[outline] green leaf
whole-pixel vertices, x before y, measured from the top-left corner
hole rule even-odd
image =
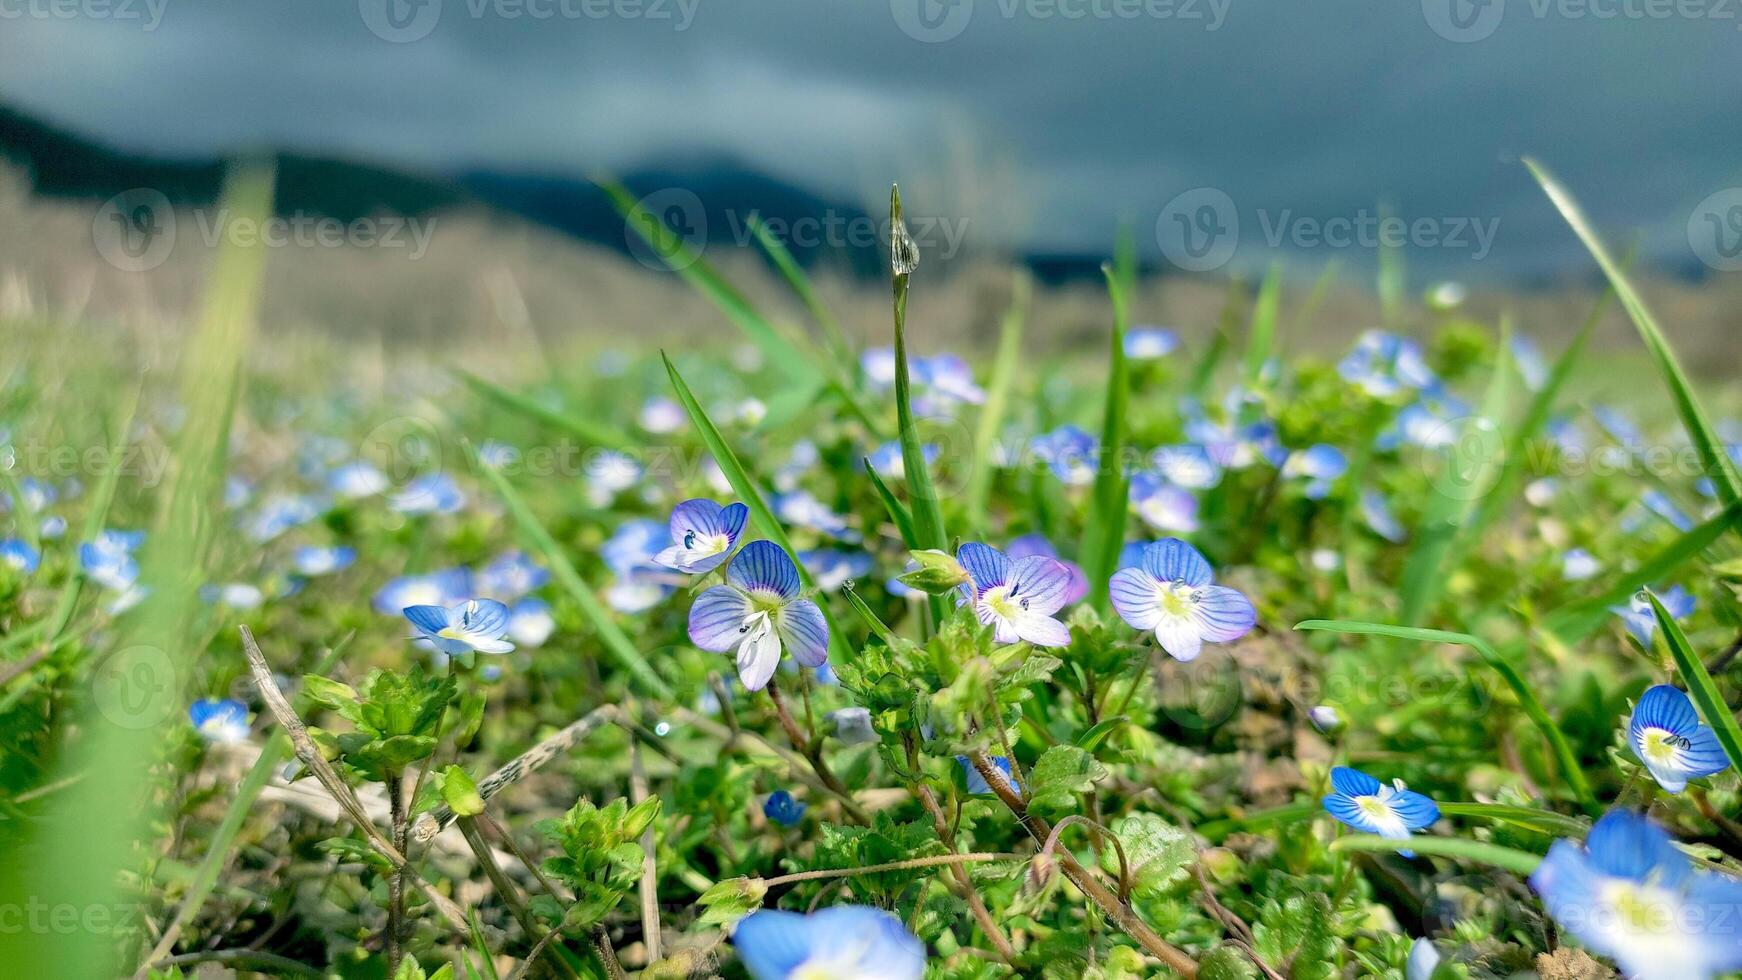
[[[1118,716],[1113,718],[1105,719],[1091,728],[1076,740],[1075,744],[1080,748],[1092,753],[1115,731],[1129,720],[1124,716]]]
[[[511,517],[550,565],[554,576],[592,624],[605,650],[652,694],[669,700],[673,695],[669,686],[647,662],[617,624],[611,613],[586,584],[563,550],[530,510],[502,473],[492,467],[482,467],[481,471],[504,502]]]
[[[1684,633],[1653,592],[1646,590],[1645,594],[1650,603],[1660,629],[1690,696],[1716,735],[1733,766],[1742,772],[1742,730],[1699,656],[1693,651]]]
[[[1486,641],[1472,635],[1438,630],[1348,621],[1309,620],[1295,625],[1296,630],[1318,630],[1348,634],[1377,635],[1424,642],[1453,644],[1471,649],[1498,674],[1512,690],[1525,713],[1548,741],[1568,783],[1583,806],[1594,815],[1602,810],[1564,733],[1549,715],[1529,685],[1511,664],[1497,653]]]
[[[1103,266],[1114,313],[1111,335],[1110,360],[1099,460],[1081,549],[1082,567],[1090,585],[1090,604],[1104,614],[1109,608],[1109,584],[1123,541],[1127,518],[1129,486],[1122,465],[1129,394],[1129,369],[1124,350],[1128,314],[1127,299],[1123,283],[1110,267]]]
[[[737,877],[721,881],[708,888],[696,901],[704,910],[698,921],[703,926],[727,926],[760,907],[767,889],[761,878]]]
[[[919,548],[911,516],[908,511],[893,494],[868,459],[862,459],[864,469],[903,541],[910,550]]]
[[[1029,772],[1029,792],[1032,805],[1058,810],[1072,809],[1079,795],[1090,791],[1095,781],[1105,778],[1108,774],[1106,768],[1083,749],[1069,745],[1058,745],[1050,748],[1039,758]]]
[[[1413,836],[1402,839],[1390,839],[1373,835],[1361,834],[1341,837],[1331,844],[1332,851],[1391,852],[1409,849],[1421,855],[1463,859],[1496,867],[1524,876],[1531,874],[1542,861],[1540,856],[1502,846],[1458,838],[1426,836]]]
[[[1583,839],[1590,827],[1587,820],[1537,808],[1522,806],[1455,802],[1438,804],[1441,813],[1447,816],[1470,817],[1507,823],[1552,836]]]
[[[1153,813],[1139,812],[1121,818],[1113,823],[1111,829],[1118,838],[1129,861],[1134,888],[1140,895],[1157,893],[1185,877],[1197,856],[1196,846],[1189,834]],[[1102,867],[1110,874],[1118,874],[1118,855],[1111,847],[1102,850]]]
[[[630,436],[608,425],[553,409],[534,399],[499,386],[467,371],[453,368],[453,373],[477,394],[505,409],[557,430],[567,433],[590,445],[599,445],[621,450],[632,448],[637,444]]]
[[[1742,503],[1742,479],[1694,393],[1692,385],[1655,319],[1621,268],[1612,258],[1571,195],[1535,160],[1526,157],[1525,164],[1600,266],[1641,337],[1670,392],[1682,421],[1720,500],[1729,508]],[[1742,535],[1742,521],[1735,528]]]
[[[815,585],[782,526],[773,515],[756,483],[752,480],[731,448],[695,397],[669,357],[662,351],[661,356],[678,398],[710,453],[735,492],[750,510],[751,520],[762,535],[784,549],[793,559],[801,581],[807,588]],[[843,662],[850,654],[845,638],[827,603],[818,602],[830,629],[829,643],[832,657]]]
[[[442,775],[441,790],[443,800],[456,817],[471,817],[484,812],[485,804],[475,783],[462,766],[450,765]]]

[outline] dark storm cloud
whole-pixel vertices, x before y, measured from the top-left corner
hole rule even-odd
[[[1527,153],[1551,163],[1605,228],[1644,230],[1649,247],[1668,262],[1693,263],[1687,229],[1701,200],[1742,180],[1734,107],[1742,91],[1742,4],[1734,0],[1403,0],[1305,3],[1216,0],[474,0],[239,3],[148,0],[0,0],[0,98],[133,149],[196,155],[259,142],[433,170],[480,168],[572,174],[725,157],[831,196],[870,203],[897,177],[934,206],[973,220],[973,239],[1034,250],[1101,250],[1121,219],[1134,223],[1149,254],[1160,256],[1165,239],[1237,220],[1240,263],[1279,254],[1315,265],[1333,256],[1366,266],[1381,198],[1404,220],[1412,264],[1434,272],[1480,279],[1583,267],[1575,244],[1516,160]],[[1193,187],[1222,191],[1209,212],[1195,198],[1167,207]]]

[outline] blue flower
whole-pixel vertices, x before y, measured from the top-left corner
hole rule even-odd
[[[772,501],[772,508],[776,516],[785,523],[807,528],[841,541],[854,542],[859,540],[859,534],[851,529],[844,517],[831,511],[812,494],[804,490],[797,490],[787,493],[777,494]]]
[[[224,509],[236,510],[246,505],[252,497],[252,487],[246,479],[235,475],[228,475],[226,479],[223,500]]]
[[[1065,605],[1073,581],[1069,570],[1057,559],[1037,554],[1013,559],[983,543],[971,542],[960,545],[956,558],[973,580],[961,586],[963,602],[970,605],[980,623],[993,626],[995,643],[1011,644],[1023,641],[1042,647],[1067,647],[1071,641],[1068,628],[1052,616]]]
[[[1636,704],[1628,726],[1628,742],[1635,755],[1646,767],[1664,790],[1675,794],[1684,790],[1689,780],[1715,774],[1729,767],[1728,760],[1713,730],[1702,724],[1688,696],[1674,686],[1658,685],[1647,689]]]
[[[1138,361],[1156,360],[1167,356],[1179,347],[1178,335],[1171,329],[1152,326],[1137,326],[1129,329],[1124,336],[1124,354],[1129,360]]]
[[[1441,959],[1431,940],[1424,937],[1418,937],[1412,942],[1406,965],[1405,980],[1430,980],[1440,965]]]
[[[1069,605],[1081,600],[1089,592],[1089,583],[1080,566],[1060,558],[1057,551],[1043,534],[1032,533],[1014,538],[1004,552],[1007,557],[1014,560],[1038,555],[1056,560],[1065,568],[1070,577],[1070,582],[1065,591],[1064,605]]]
[[[34,477],[24,477],[19,484],[26,510],[31,513],[37,513],[54,503],[57,495],[53,485]],[[11,510],[15,503],[11,493],[0,493],[0,504],[4,504],[6,510]]]
[[[784,647],[802,666],[821,667],[828,658],[829,627],[817,603],[801,596],[798,567],[784,550],[770,541],[760,540],[746,545],[732,560],[727,569],[726,584],[714,586],[702,593],[690,609],[687,632],[698,647],[711,652],[735,651],[740,681],[751,691],[761,690],[773,675]]]
[[[127,592],[137,579],[140,570],[132,553],[143,541],[143,533],[105,530],[92,541],[81,544],[79,550],[80,566],[85,575],[105,587],[118,592]]]
[[[1742,882],[1729,876],[1696,869],[1662,829],[1637,812],[1614,809],[1593,826],[1583,846],[1567,839],[1557,841],[1529,880],[1553,918],[1585,946],[1616,961],[1632,980],[1705,980],[1742,967],[1742,924],[1735,913],[1742,904]]]
[[[1213,568],[1195,548],[1180,539],[1167,538],[1145,546],[1137,566],[1120,568],[1110,579],[1110,603],[1128,625],[1141,631],[1153,630],[1161,647],[1177,660],[1190,661],[1199,655],[1203,641],[1228,642],[1243,636],[1257,621],[1253,603],[1235,589],[1213,584]]]
[[[520,457],[520,451],[515,447],[496,440],[487,440],[478,446],[476,455],[478,463],[482,466],[491,469],[500,470],[516,463]]]
[[[510,550],[499,555],[477,573],[480,591],[510,601],[520,598],[543,586],[550,578],[550,572],[519,550]]]
[[[468,569],[457,567],[420,575],[407,575],[390,581],[377,591],[372,600],[372,607],[379,613],[400,615],[405,607],[416,605],[429,605],[446,606],[466,598],[471,592],[471,577]]]
[[[763,806],[763,813],[771,821],[785,827],[795,826],[801,821],[808,805],[797,801],[787,790],[777,790],[768,797]]]
[[[1422,390],[1437,387],[1438,381],[1426,362],[1416,341],[1380,331],[1370,331],[1362,334],[1355,346],[1338,365],[1339,374],[1374,397],[1386,397],[1406,389]]]
[[[899,480],[905,478],[904,460],[899,442],[891,441],[884,443],[871,453],[868,460],[874,471],[881,477],[887,480]],[[940,447],[935,444],[927,443],[921,446],[921,453],[928,466],[935,464],[940,454]]]
[[[400,513],[410,515],[447,514],[457,513],[466,506],[466,498],[452,478],[444,473],[431,473],[414,478],[389,499],[389,507]]]
[[[1388,786],[1362,771],[1340,766],[1331,770],[1333,793],[1323,798],[1324,809],[1337,820],[1355,829],[1395,840],[1408,839],[1414,831],[1427,828],[1439,819],[1440,813],[1436,804],[1426,796],[1407,789],[1400,779]],[[1411,851],[1399,851],[1406,857],[1414,856]]]
[[[355,500],[377,495],[387,491],[390,485],[386,476],[370,463],[359,459],[336,467],[327,473],[326,488],[336,497],[346,500]]]
[[[1605,432],[1617,443],[1625,447],[1639,447],[1644,441],[1643,434],[1636,424],[1620,411],[1603,405],[1593,405],[1590,409],[1591,416]]]
[[[910,380],[923,389],[921,399],[928,403],[955,401],[981,405],[986,399],[986,392],[974,382],[971,369],[965,360],[955,355],[946,353],[927,358],[914,358],[910,364]]]
[[[302,546],[293,553],[292,562],[293,566],[298,573],[310,577],[329,574],[345,569],[355,562],[356,554],[355,549],[347,546],[322,547],[318,546]]]
[[[1646,649],[1651,648],[1657,624],[1653,609],[1645,594],[1641,592],[1634,595],[1627,606],[1609,606],[1610,611],[1619,616],[1629,633]],[[1674,620],[1680,620],[1692,613],[1696,604],[1695,599],[1678,584],[1657,595],[1659,601]]]
[[[39,537],[45,540],[56,540],[64,536],[68,526],[66,518],[58,515],[51,515],[42,519],[39,526]]]
[[[963,772],[966,791],[971,795],[995,795],[991,786],[968,757],[959,755],[955,757]],[[989,758],[993,768],[1002,778],[1003,783],[1014,792],[1020,793],[1020,785],[1013,775],[1012,764],[1008,757],[994,756]]]
[[[531,648],[542,646],[554,631],[556,625],[548,604],[539,598],[524,598],[510,608],[507,635],[519,646]]]
[[[12,569],[25,575],[33,574],[40,565],[40,552],[20,538],[0,540],[0,564],[4,564]]]
[[[1513,333],[1510,338],[1509,346],[1513,360],[1527,389],[1533,392],[1540,390],[1547,382],[1549,370],[1548,366],[1534,343],[1527,335],[1520,333]]]
[[[588,501],[598,507],[606,506],[620,493],[632,487],[639,482],[643,474],[643,469],[637,461],[624,453],[613,451],[603,451],[591,455],[586,462],[585,472]]]
[[[836,709],[825,717],[833,724],[833,734],[846,745],[867,744],[880,741],[873,725],[869,709],[857,706]]]
[[[191,703],[188,709],[188,718],[202,739],[217,743],[237,743],[247,740],[250,730],[247,708],[239,701],[231,699],[201,699]]]
[[[1568,549],[1563,556],[1562,573],[1564,580],[1573,582],[1584,581],[1594,577],[1600,572],[1601,566],[1595,557],[1587,550],[1580,548]]]
[[[222,605],[235,610],[249,610],[259,607],[264,600],[264,594],[258,587],[245,583],[230,583],[206,587],[201,590],[202,598],[209,602]]]
[[[670,538],[668,525],[649,519],[633,519],[619,526],[601,548],[601,558],[616,577],[604,590],[605,601],[616,611],[627,614],[643,612],[658,604],[675,591],[675,584],[667,571],[653,561]]]
[[[301,495],[279,494],[265,500],[244,523],[243,531],[254,543],[262,544],[275,539],[290,530],[314,520],[320,515],[321,508],[314,498]]]
[[[731,940],[752,980],[809,980],[813,978],[840,978],[850,980],[920,980],[925,970],[925,947],[896,916],[882,909],[841,904],[808,915],[780,910],[761,909],[738,922]]]
[[[1169,482],[1154,471],[1139,471],[1131,475],[1129,495],[1134,508],[1144,522],[1158,531],[1178,533],[1190,533],[1198,530],[1198,501],[1190,491]]]
[[[672,544],[654,556],[653,561],[659,565],[692,574],[707,573],[726,561],[742,533],[750,512],[745,504],[736,502],[724,507],[709,499],[690,499],[680,503],[673,509],[669,521],[669,531]]]
[[[404,609],[403,614],[438,651],[451,656],[473,651],[489,654],[511,653],[515,646],[502,638],[508,630],[509,612],[504,603],[491,599],[472,599],[446,607],[435,605],[413,605]]]
[[[1189,489],[1206,489],[1216,486],[1222,478],[1221,468],[1206,447],[1193,444],[1159,447],[1152,456],[1152,463],[1165,479],[1173,485]]]
[[[1034,437],[1029,444],[1030,452],[1048,467],[1062,483],[1072,486],[1083,486],[1094,482],[1097,474],[1099,445],[1098,440],[1080,427],[1067,424],[1047,433]]]
[[[1360,500],[1360,511],[1369,528],[1381,537],[1394,543],[1403,541],[1407,536],[1407,532],[1390,508],[1389,502],[1379,490],[1369,488],[1362,492]]]
[[[835,549],[816,549],[800,552],[798,556],[801,564],[811,576],[818,589],[825,592],[835,591],[848,581],[867,574],[872,570],[874,563],[870,555],[861,551],[850,551]]]
[[[676,432],[684,427],[688,419],[686,411],[677,403],[669,398],[658,396],[649,399],[643,403],[638,418],[638,423],[645,431],[656,434],[668,434]]]
[[[1647,510],[1661,518],[1683,533],[1693,529],[1694,522],[1663,492],[1654,489],[1643,492],[1639,501]]]
[[[1348,462],[1343,452],[1335,447],[1327,444],[1316,444],[1306,449],[1291,453],[1287,458],[1282,469],[1283,475],[1289,477],[1305,477],[1308,481],[1304,493],[1310,499],[1321,499],[1327,495],[1333,483],[1347,472]]]

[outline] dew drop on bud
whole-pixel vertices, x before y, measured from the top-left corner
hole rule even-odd
[[[918,247],[909,234],[904,222],[898,220],[892,225],[891,238],[891,256],[892,270],[896,276],[909,276],[919,265],[920,257]]]

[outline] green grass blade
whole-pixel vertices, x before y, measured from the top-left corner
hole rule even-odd
[[[853,348],[839,322],[817,294],[809,279],[787,248],[767,227],[759,213],[750,215],[749,226],[757,242],[769,257],[784,280],[806,308],[815,322],[822,328],[845,377],[854,378],[859,366],[854,358]]]
[[[1194,367],[1188,391],[1193,397],[1203,400],[1215,375],[1231,344],[1230,340],[1238,326],[1245,301],[1245,288],[1241,279],[1236,276],[1230,278],[1216,328],[1205,350]]]
[[[1672,395],[1682,422],[1721,501],[1728,507],[1742,501],[1742,479],[1696,397],[1691,383],[1657,322],[1619,265],[1614,261],[1575,201],[1562,185],[1534,160],[1526,158],[1525,164],[1600,266],[1635,326]],[[1742,524],[1738,524],[1737,532],[1742,535]]]
[[[1712,727],[1733,767],[1742,773],[1742,729],[1701,659],[1693,650],[1683,631],[1661,603],[1655,593],[1645,591],[1673,659],[1691,698],[1699,708],[1707,724]]]
[[[1253,311],[1245,355],[1243,372],[1244,382],[1248,389],[1256,388],[1265,365],[1272,353],[1280,308],[1281,276],[1280,267],[1273,265],[1262,282]]]
[[[1403,324],[1405,297],[1407,289],[1406,265],[1401,247],[1382,236],[1378,253],[1376,289],[1380,300],[1383,320],[1387,329],[1395,330]],[[1391,205],[1382,202],[1379,209],[1382,223],[1388,223],[1392,216]]]
[[[1124,348],[1128,317],[1128,298],[1122,280],[1110,269],[1104,267],[1114,314],[1110,347],[1111,365],[1109,370],[1099,460],[1080,554],[1085,575],[1090,583],[1090,600],[1103,614],[1109,609],[1109,584],[1123,541],[1127,515],[1129,486],[1123,467],[1126,420],[1130,389],[1129,370]]]
[[[1510,326],[1503,316],[1495,367],[1476,419],[1470,425],[1485,427],[1474,433],[1480,447],[1473,458],[1460,450],[1458,444],[1448,448],[1444,455],[1443,485],[1435,487],[1418,528],[1401,576],[1401,618],[1411,622],[1425,619],[1433,610],[1451,570],[1456,568],[1476,537],[1472,524],[1483,493],[1482,482],[1490,482],[1486,492],[1493,492],[1488,468],[1500,465],[1499,426],[1506,417],[1511,373]],[[1482,445],[1481,441],[1492,436],[1493,446]],[[1475,466],[1474,472],[1463,470],[1464,466]]]
[[[875,636],[891,649],[895,649],[901,642],[891,628],[884,623],[857,593],[855,589],[849,587],[843,589],[843,593],[852,607]]]
[[[1729,508],[1683,534],[1637,568],[1613,573],[1607,586],[1600,592],[1554,610],[1543,618],[1540,628],[1565,646],[1577,643],[1599,628],[1610,616],[1609,607],[1624,604],[1641,588],[1662,580],[1710,546],[1737,520],[1742,508]]]
[[[993,451],[1001,434],[1006,409],[1020,360],[1022,335],[1032,288],[1028,274],[1018,271],[1013,278],[1010,304],[1003,316],[999,342],[985,402],[981,408],[976,424],[972,464],[966,489],[969,525],[982,536],[988,533],[987,508],[994,475]]]
[[[622,450],[633,447],[636,443],[629,435],[608,425],[558,411],[522,394],[511,391],[464,370],[455,369],[453,373],[474,392],[498,406],[542,424],[574,436],[586,443]]]
[[[1295,625],[1296,630],[1337,632],[1345,634],[1376,635],[1422,642],[1452,644],[1471,649],[1496,672],[1513,692],[1525,713],[1541,732],[1556,757],[1566,779],[1581,803],[1589,812],[1597,813],[1600,807],[1565,735],[1546,710],[1522,675],[1487,642],[1473,635],[1439,630],[1349,621],[1310,620]]]
[[[905,545],[911,550],[920,549],[914,529],[911,516],[877,473],[868,459],[862,460],[864,468],[890,517],[897,528]]]
[[[815,585],[782,526],[774,516],[756,483],[752,480],[731,448],[699,403],[669,357],[662,351],[661,356],[680,403],[689,415],[692,423],[728,481],[741,500],[749,509],[752,522],[762,535],[784,549],[792,557],[801,580],[807,588]],[[826,602],[818,602],[830,629],[831,656],[846,657],[849,653],[845,638],[834,615]]]
[[[898,420],[898,437],[902,451],[904,476],[910,495],[914,529],[920,547],[946,550],[949,545],[945,532],[940,503],[930,475],[921,440],[912,412],[910,394],[911,387],[907,353],[905,325],[909,280],[909,273],[893,272],[892,276],[895,362],[895,390]],[[906,236],[898,188],[891,188],[891,235]]]
[[[760,350],[769,364],[790,381],[807,390],[816,388],[827,375],[784,336],[679,235],[666,226],[662,218],[647,211],[627,188],[612,177],[596,176],[592,181],[604,191],[631,231],[641,238],[672,270],[713,303]]]
[[[1196,828],[1197,832],[1212,841],[1218,841],[1236,831],[1257,831],[1309,819],[1323,808],[1318,802],[1301,802],[1251,812],[1245,815],[1203,823]]]
[[[606,651],[641,684],[648,693],[664,698],[673,697],[671,688],[646,660],[617,624],[611,612],[584,581],[564,551],[532,512],[504,475],[493,467],[483,466],[481,472],[503,501],[512,519],[550,565],[554,576],[592,624]]]
[[[1362,834],[1341,837],[1331,844],[1331,850],[1341,852],[1391,852],[1411,850],[1420,855],[1468,860],[1502,869],[1526,877],[1534,872],[1542,860],[1541,856],[1503,846],[1458,838],[1426,836],[1412,836],[1402,839],[1390,839],[1372,835]]]
[[[1589,830],[1589,822],[1583,819],[1533,807],[1474,803],[1442,803],[1437,804],[1444,815],[1497,821],[1559,837],[1582,839]]]

